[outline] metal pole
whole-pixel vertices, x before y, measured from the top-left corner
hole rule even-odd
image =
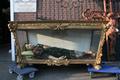
[[[110,0],[110,12],[113,12],[112,5],[112,0]]]
[[[106,0],[103,1],[104,7],[104,16],[106,16],[106,11],[107,13],[106,6]]]
[[[11,34],[11,53],[12,61],[15,61],[15,42],[12,32]],[[14,21],[14,0],[10,0],[10,21]]]

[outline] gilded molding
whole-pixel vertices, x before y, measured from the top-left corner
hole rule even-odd
[[[16,53],[17,57],[16,55],[17,60],[16,58],[17,63],[20,63],[22,60],[21,51],[19,43],[18,37],[16,32],[18,25],[17,23],[10,23],[9,22],[8,27],[11,33],[12,31],[13,35],[13,36],[15,40],[16,49]]]
[[[58,66],[65,65],[67,66],[69,64],[69,60],[65,58],[67,57],[63,56],[59,57],[58,58],[50,55],[48,58],[50,59],[46,60],[46,64],[50,66],[54,65]]]
[[[10,23],[9,22],[8,27],[10,31],[11,32],[15,32],[17,28],[17,25],[19,24],[15,23]]]
[[[101,26],[102,22],[79,22],[81,21],[75,22],[70,21],[72,22],[49,22],[45,21],[47,22],[10,22],[9,26],[10,24],[10,31],[14,32],[13,31],[17,29],[15,28],[20,29],[48,29],[57,30],[72,29],[102,29],[102,24]]]
[[[97,65],[101,63],[101,58],[103,54],[102,53],[103,47],[105,40],[105,30],[103,30],[101,36],[101,38],[99,44],[97,53],[96,57],[96,61],[95,65]]]
[[[60,60],[60,59],[57,60],[49,59],[44,62],[49,66],[55,65],[56,66],[66,65],[66,67],[69,63],[69,60],[67,59]]]

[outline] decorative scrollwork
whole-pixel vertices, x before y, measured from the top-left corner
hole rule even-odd
[[[49,27],[54,30],[63,30],[67,27],[70,26],[70,23],[61,23],[51,26],[48,25],[48,27]]]
[[[106,17],[102,15],[105,14],[99,11],[91,11],[90,9],[86,9],[82,14],[82,15],[85,20],[98,19],[102,19]]]
[[[10,31],[11,32],[15,32],[17,28],[17,23],[10,23],[9,22],[8,27]]]
[[[49,58],[50,59],[46,60],[46,64],[50,66],[54,65],[57,66],[66,65],[66,67],[69,63],[68,58],[67,60],[65,56],[60,56],[62,57],[57,58],[53,56],[49,56]]]

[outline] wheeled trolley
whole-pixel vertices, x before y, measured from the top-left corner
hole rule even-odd
[[[37,72],[38,70],[36,68],[32,67],[28,67],[20,68],[17,64],[13,63],[14,64],[10,64],[9,67],[9,73],[11,73],[12,75],[13,72],[19,75],[17,76],[16,80],[23,80],[23,76],[27,74],[29,75],[29,78],[34,78],[36,70]]]

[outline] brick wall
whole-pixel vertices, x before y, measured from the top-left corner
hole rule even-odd
[[[38,0],[38,5],[39,3],[38,8],[38,18],[44,20],[81,20],[83,19],[82,15],[82,11],[83,13],[86,9],[90,9],[94,11],[103,11],[103,4],[102,0]]]
[[[38,0],[37,3],[38,1],[37,6],[37,13],[35,12],[34,14],[33,12],[27,13],[15,13],[15,20],[18,21],[34,21],[38,19],[43,20],[82,20],[83,18],[81,14],[83,14],[81,13],[87,9],[89,9],[97,11],[103,11],[103,4],[102,0]]]
[[[103,4],[102,0],[38,0],[37,3],[38,1],[37,6],[37,12],[28,12],[22,13],[24,12],[20,13],[15,13],[15,20],[18,21],[35,21],[40,19],[41,20],[82,20],[82,18],[83,18],[81,14],[83,14],[81,13],[87,9],[90,9],[96,11],[103,11]],[[120,0],[113,0],[113,11],[115,12],[119,12],[120,14]]]
[[[20,13],[15,13],[15,21],[36,21],[36,12],[22,12]]]

